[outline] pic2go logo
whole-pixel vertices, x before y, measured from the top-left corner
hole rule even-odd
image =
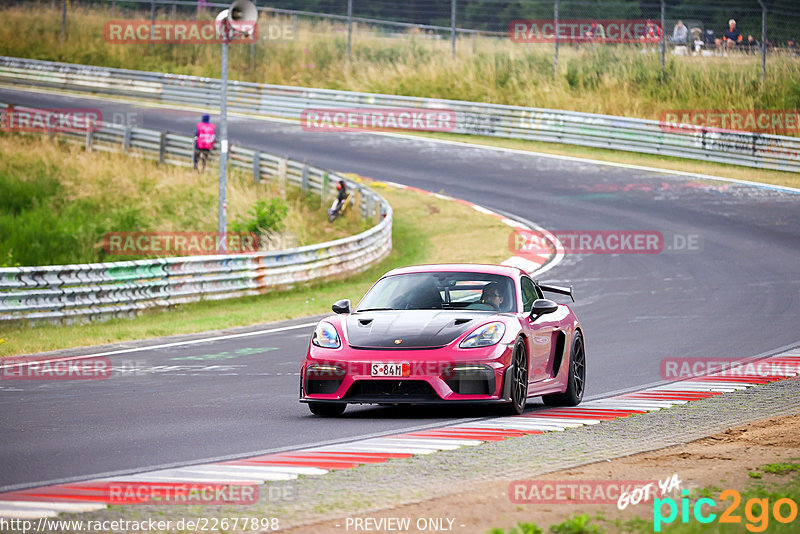
[[[798,517],[798,504],[790,498],[781,498],[774,502],[770,508],[770,499],[762,498],[751,498],[744,504],[744,512],[747,522],[745,526],[749,532],[762,532],[768,528],[770,512],[778,523],[788,524],[792,522]],[[690,511],[695,521],[704,524],[710,523],[716,520],[718,515],[709,510],[717,506],[717,502],[710,498],[705,497],[698,499],[692,506],[688,497],[688,490],[682,490],[683,497],[680,502],[681,523],[686,524],[690,522]],[[661,532],[663,524],[672,524],[677,518],[679,512],[678,503],[673,498],[656,498],[653,503],[654,509],[654,532]],[[719,517],[718,522],[729,524],[742,524],[742,517],[736,513],[742,499],[740,493],[735,490],[729,489],[721,492],[719,496],[720,500],[725,501],[731,499],[731,503]],[[666,505],[668,515],[663,514]]]

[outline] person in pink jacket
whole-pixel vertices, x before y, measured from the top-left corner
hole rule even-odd
[[[204,114],[200,122],[196,126],[194,167],[197,171],[198,162],[201,166],[201,172],[205,170],[210,152],[213,148],[215,137],[215,133],[216,127],[210,123],[210,115]]]

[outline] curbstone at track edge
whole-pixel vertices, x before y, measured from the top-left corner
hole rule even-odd
[[[538,234],[546,240],[548,244],[549,252],[545,254],[530,254],[523,257],[518,255],[512,256],[502,262],[501,264],[520,268],[533,277],[544,273],[559,264],[564,259],[564,247],[555,235],[531,221],[511,214],[504,214],[471,202],[446,195],[429,191],[411,186],[388,181],[378,181],[369,179],[372,185],[378,185],[383,184],[390,187],[412,191],[444,200],[456,202],[469,207],[480,213],[494,217],[498,219],[511,228],[524,230],[529,233]],[[365,179],[363,176],[357,179]]]
[[[96,512],[115,502],[108,489],[113,485],[133,488],[157,486],[178,489],[193,485],[249,484],[255,486],[270,482],[295,480],[301,475],[312,477],[335,471],[346,471],[369,464],[385,464],[390,460],[405,459],[465,448],[479,451],[513,438],[531,438],[537,435],[564,434],[564,439],[569,441],[570,429],[595,428],[602,434],[615,433],[607,427],[614,422],[650,412],[660,412],[705,400],[713,403],[729,396],[745,395],[756,386],[775,386],[782,382],[795,383],[800,371],[800,349],[795,348],[758,360],[759,374],[755,376],[728,369],[675,382],[589,401],[572,408],[550,408],[531,410],[520,416],[488,418],[393,434],[357,438],[342,442],[197,465],[182,466],[135,474],[5,492],[0,495],[0,517],[19,518],[53,517],[63,512]],[[571,449],[569,462],[588,463],[592,454],[576,449]],[[631,443],[621,443],[608,453],[617,454],[631,448]],[[794,400],[779,395],[775,402],[789,402],[789,409],[797,410]],[[641,440],[651,449],[664,447],[664,443],[653,446],[654,438]],[[641,425],[633,424],[639,429],[633,442],[641,438]],[[670,436],[668,445],[674,444],[676,436]],[[147,505],[147,500],[135,504]]]

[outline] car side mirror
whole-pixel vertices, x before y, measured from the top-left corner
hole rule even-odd
[[[350,309],[350,299],[344,299],[338,301],[332,305],[332,311],[337,314],[349,314],[351,310]]]
[[[533,304],[530,316],[531,320],[534,321],[543,315],[555,312],[558,308],[558,304],[552,300],[546,299],[536,299]]]

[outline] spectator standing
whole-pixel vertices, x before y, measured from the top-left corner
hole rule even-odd
[[[196,171],[199,163],[201,166],[201,172],[205,170],[210,152],[214,147],[216,126],[210,123],[210,116],[207,114],[203,114],[200,122],[196,124],[195,146],[195,156],[194,167]]]

